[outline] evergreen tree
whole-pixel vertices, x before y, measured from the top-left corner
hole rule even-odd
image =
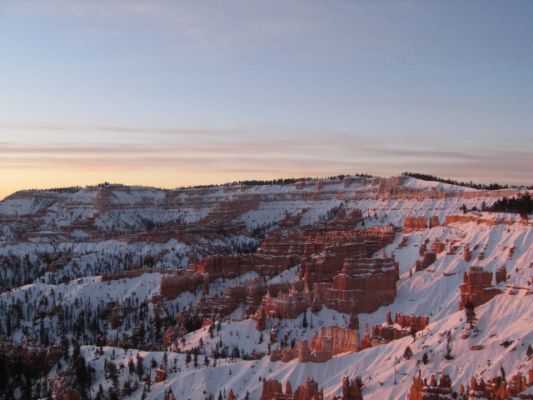
[[[307,315],[307,311],[305,311],[303,316],[302,323],[302,328],[306,329],[308,326]]]
[[[413,353],[410,347],[411,346],[407,346],[404,351],[403,356],[406,360],[410,360],[413,355]]]
[[[128,363],[128,370],[129,374],[133,374],[135,371],[135,365],[131,356],[130,357]]]
[[[140,380],[141,380],[144,374],[144,370],[143,359],[139,354],[137,354],[136,373],[139,379]]]
[[[475,312],[475,306],[473,302],[469,299],[465,304],[464,308],[465,310],[465,314],[467,323],[469,323],[471,329],[474,327],[477,320]]]
[[[452,340],[451,333],[452,332],[448,331],[446,337],[446,342],[447,340],[446,346],[446,350],[445,359],[450,360],[451,360],[454,358],[452,354]]]

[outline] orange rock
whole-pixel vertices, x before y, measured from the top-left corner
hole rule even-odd
[[[487,302],[497,295],[501,293],[499,289],[492,287],[492,273],[484,271],[482,267],[471,266],[469,271],[464,273],[463,282],[460,286],[461,299],[460,308],[458,309],[463,309],[467,301],[470,300],[476,307]]]

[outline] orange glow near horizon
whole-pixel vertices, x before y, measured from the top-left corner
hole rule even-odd
[[[88,129],[83,127],[17,126],[0,124],[0,199],[18,190],[91,185],[107,182],[167,188],[231,182],[240,180],[303,177],[321,177],[345,174],[365,173],[378,176],[394,176],[406,171],[420,172],[458,180],[485,183],[530,184],[533,161],[528,150],[502,146],[497,149],[483,148],[476,143],[444,147],[417,141],[407,142],[399,138],[384,142],[380,139],[319,130],[293,130],[286,134],[284,129],[269,128],[240,130],[218,129],[155,129],[123,127],[107,127]]]

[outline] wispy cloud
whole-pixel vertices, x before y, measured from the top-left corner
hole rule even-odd
[[[404,170],[425,171],[439,175],[464,179],[501,180],[526,183],[533,165],[529,152],[521,149],[484,148],[477,143],[457,150],[449,146],[434,146],[422,143],[407,144],[398,139],[383,143],[379,140],[341,133],[322,134],[318,131],[305,132],[300,130],[297,134],[287,134],[282,128],[268,127],[225,129],[151,128],[134,128],[127,126],[74,126],[59,124],[32,124],[2,123],[0,131],[18,130],[22,132],[48,130],[56,132],[80,131],[93,134],[84,140],[77,137],[74,142],[65,139],[54,142],[4,141],[0,143],[0,171],[16,170],[21,171],[43,170],[58,171],[67,169],[71,171],[166,171],[177,170],[208,174],[227,174],[228,180],[240,172],[277,175],[319,175],[353,171],[396,174]],[[163,135],[164,140],[154,140],[154,132]],[[109,132],[125,134],[112,136],[109,140]],[[131,135],[137,135],[133,141]]]

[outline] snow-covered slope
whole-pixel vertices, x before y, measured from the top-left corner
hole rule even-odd
[[[0,334],[15,344],[33,341],[35,346],[77,341],[87,364],[94,370],[90,385],[93,394],[129,384],[127,398],[162,399],[170,389],[177,399],[203,399],[211,395],[228,395],[230,390],[240,398],[260,399],[264,379],[275,379],[296,388],[312,377],[324,390],[325,399],[342,393],[342,377],[362,377],[364,399],[405,399],[416,373],[428,378],[433,374],[448,373],[456,390],[476,376],[488,379],[500,375],[502,368],[509,377],[520,372],[526,376],[533,364],[527,350],[533,343],[533,228],[516,215],[469,211],[465,216],[462,209],[481,208],[514,191],[483,191],[408,177],[381,178],[345,177],[337,179],[306,181],[280,185],[233,185],[177,190],[162,190],[113,185],[68,191],[18,192],[0,203]],[[223,295],[224,290],[259,280],[272,285],[294,284],[299,278],[299,265],[267,278],[254,271],[229,279],[220,278],[186,290],[173,299],[161,299],[160,276],[175,272],[209,255],[253,253],[268,233],[309,229],[339,219],[339,209],[347,216],[360,209],[363,220],[354,220],[352,228],[395,227],[396,239],[373,257],[393,256],[400,266],[395,301],[368,314],[359,313],[359,333],[386,320],[388,312],[429,316],[430,324],[413,338],[409,336],[357,352],[340,354],[323,363],[271,361],[267,353],[279,345],[270,341],[270,328],[275,327],[277,337],[293,343],[311,339],[322,326],[349,326],[350,315],[323,307],[317,314],[308,310],[294,319],[266,318],[267,330],[259,332],[244,303],[211,327],[199,321],[183,320],[201,301]],[[460,307],[463,275],[474,265],[494,274],[504,264],[508,279],[493,286],[502,292],[476,308],[477,330],[472,332]],[[415,271],[423,244],[429,249],[437,241],[445,247],[427,269]],[[403,232],[405,217],[437,217],[439,226]],[[50,382],[60,378],[80,391],[78,381],[65,378],[70,360],[63,358],[46,374]],[[189,326],[190,332],[180,331],[170,347],[163,346],[168,326]],[[143,375],[129,371],[128,362],[135,364],[142,358]],[[156,370],[163,363],[167,375],[163,381],[155,383]],[[109,373],[109,362],[117,365],[117,377]],[[414,356],[407,361],[403,354],[408,345]],[[198,353],[197,366],[185,353]],[[465,246],[471,250],[471,262],[464,259]],[[445,225],[446,216],[463,216]],[[223,348],[228,357],[212,358]],[[421,361],[424,354],[429,358],[427,364]]]

